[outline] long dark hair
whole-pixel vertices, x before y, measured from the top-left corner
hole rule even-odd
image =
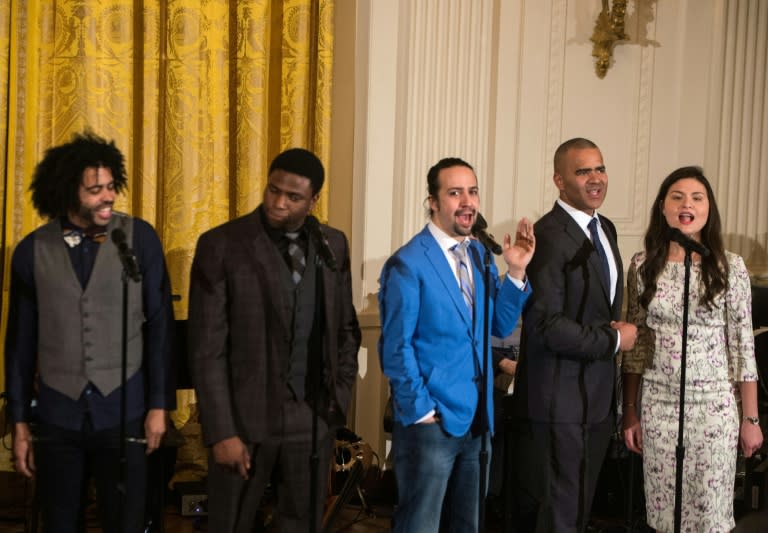
[[[87,131],[81,134],[75,134],[70,142],[48,149],[35,170],[30,187],[33,205],[40,215],[50,219],[65,216],[70,212],[78,209],[80,204],[79,191],[84,171],[88,168],[108,167],[112,174],[116,193],[121,193],[127,186],[127,180],[123,153],[113,143]]]
[[[705,187],[709,203],[709,212],[707,221],[701,231],[701,243],[710,250],[710,255],[701,259],[702,281],[703,292],[700,302],[710,308],[715,297],[726,289],[728,276],[728,266],[721,233],[721,219],[712,188],[700,167],[691,166],[680,168],[674,171],[663,181],[651,209],[649,225],[644,238],[646,259],[638,271],[644,284],[644,290],[640,297],[640,303],[646,310],[657,289],[657,280],[666,263],[669,249],[668,231],[669,227],[662,212],[663,205],[669,190],[677,181],[688,178],[697,180]]]

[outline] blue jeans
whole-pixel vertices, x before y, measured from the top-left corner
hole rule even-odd
[[[396,422],[393,432],[393,446],[394,468],[398,491],[398,500],[393,519],[393,533],[437,533],[443,517],[442,530],[451,533],[472,533],[478,530],[479,481],[481,436],[473,436],[470,432],[458,438],[445,433],[439,423],[404,426]],[[485,433],[487,449],[490,455],[490,440]]]

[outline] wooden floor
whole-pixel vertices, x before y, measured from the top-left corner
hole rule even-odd
[[[32,528],[31,513],[31,495],[32,485],[17,474],[13,473],[0,472],[0,533],[39,533]],[[329,531],[336,533],[389,533],[391,526],[392,504],[387,500],[377,500],[372,492],[364,509],[359,499],[353,498],[342,506],[332,522]],[[205,516],[181,516],[178,501],[165,506],[162,525],[156,524],[146,533],[186,533],[209,532]],[[505,530],[501,521],[499,510],[489,506],[486,520],[485,533],[501,533]],[[612,533],[623,529],[615,528],[616,523],[593,523],[589,529],[590,532]],[[95,516],[95,511],[92,505],[87,514],[87,533],[100,533]],[[253,533],[278,533],[278,528],[267,519],[268,526]]]
[[[338,514],[332,519],[330,531],[336,533],[389,533],[391,528],[392,502],[389,489],[378,494],[372,490],[366,491],[367,505],[363,507],[359,498],[353,496],[339,508]],[[32,528],[31,513],[31,500],[32,484],[18,474],[0,471],[0,533],[39,533]],[[180,510],[180,501],[168,498],[161,528],[159,523],[145,533],[186,533],[209,532],[205,516],[182,516]],[[485,533],[501,533],[505,530],[499,507],[491,502],[487,508]],[[599,520],[593,520],[588,529],[590,533],[611,533],[626,530],[615,520]],[[87,533],[97,533],[101,532],[96,519],[93,504],[87,512]],[[253,533],[277,533],[279,529],[266,518],[267,527]]]
[[[331,530],[340,533],[385,533],[390,531],[390,511],[386,510],[380,516],[374,509],[374,514],[367,514],[359,506],[347,505],[340,513]],[[158,523],[150,530],[154,533],[188,533],[209,532],[205,516],[181,516],[175,506],[167,506],[162,527]],[[25,523],[25,513],[23,509],[0,509],[0,533],[36,533],[31,530],[31,523],[28,519]],[[98,533],[102,530],[97,526],[94,520],[89,520],[89,526],[86,533]],[[268,527],[262,533],[273,533],[279,530],[275,527]]]
[[[366,491],[368,500],[363,508],[359,498],[352,498],[339,507],[338,513],[333,519],[329,531],[336,533],[390,533],[392,506],[388,499],[376,499],[376,493]],[[32,528],[31,514],[31,498],[32,484],[18,474],[0,471],[0,533],[39,533]],[[592,519],[587,529],[587,533],[625,533],[629,531],[640,533],[652,531],[646,527],[642,519],[635,521],[630,527],[625,523],[620,509],[614,509],[613,500],[607,498],[608,505],[593,509]],[[205,516],[181,516],[179,500],[166,505],[162,524],[155,524],[145,533],[187,533],[210,532]],[[768,496],[762,495],[759,513],[742,510],[743,505],[736,505],[737,526],[733,533],[747,533],[768,532]],[[500,508],[492,501],[487,508],[485,533],[501,533],[515,527],[505,528],[501,518]],[[100,533],[93,507],[88,511],[88,527],[86,533]],[[267,527],[253,533],[277,533],[279,529],[266,518]]]
[[[16,473],[2,471],[0,475],[0,533],[38,533],[33,530],[32,511],[32,484]],[[332,520],[330,531],[342,533],[384,533],[390,531],[392,507],[386,504],[361,506],[360,500],[353,500],[340,506],[338,512]],[[148,533],[187,533],[208,532],[206,516],[181,516],[179,501],[166,505],[162,523],[155,523]],[[86,515],[87,533],[100,533],[95,513],[95,506],[90,506]],[[279,529],[266,518],[267,527],[253,533],[276,533]]]

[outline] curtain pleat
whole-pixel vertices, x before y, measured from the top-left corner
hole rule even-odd
[[[315,151],[327,167],[330,153],[330,95],[333,58],[333,0],[28,0],[8,0],[0,3],[0,155],[2,207],[2,338],[5,332],[11,252],[20,239],[42,223],[30,205],[28,189],[34,167],[48,147],[68,141],[74,133],[88,129],[116,143],[125,156],[130,186],[115,208],[145,219],[155,226],[164,245],[174,292],[181,297],[175,308],[177,318],[186,318],[189,271],[197,237],[207,229],[253,210],[261,201],[269,161],[281,150],[295,145]],[[328,181],[314,214],[326,221]]]

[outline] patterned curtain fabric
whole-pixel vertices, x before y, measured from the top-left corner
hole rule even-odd
[[[333,0],[4,0],[0,5],[0,189],[3,201],[0,267],[3,296],[2,328],[5,328],[11,252],[18,241],[42,222],[31,207],[28,190],[33,170],[46,148],[69,140],[73,133],[88,129],[116,143],[126,156],[130,188],[115,208],[146,219],[155,226],[163,242],[175,293],[182,296],[175,309],[177,318],[185,318],[190,265],[197,237],[207,229],[255,209],[261,200],[269,160],[285,147],[300,146],[314,151],[327,164],[329,157],[330,96],[333,52]],[[315,211],[320,220],[327,220],[327,185]]]

